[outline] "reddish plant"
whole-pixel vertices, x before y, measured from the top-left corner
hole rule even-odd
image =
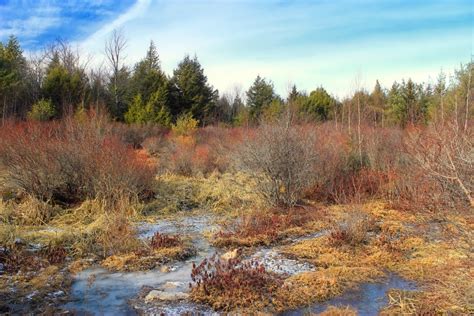
[[[106,201],[115,202],[117,198],[125,196],[143,198],[148,196],[151,189],[153,180],[154,168],[140,158],[134,150],[121,142],[118,138],[110,134],[107,123],[92,119],[89,121],[81,122],[70,120],[43,123],[31,122],[14,123],[7,124],[0,129],[0,162],[5,168],[5,184],[13,189],[26,192],[39,199],[68,204],[76,203],[88,198],[99,198]]]
[[[11,245],[0,247],[0,262],[3,266],[4,270],[9,273],[15,273],[21,270],[28,271],[37,270],[45,266],[45,262],[40,259],[40,257],[31,252],[26,250],[22,245]]]
[[[193,264],[192,274],[191,272],[192,282],[190,284],[192,297],[195,301],[210,304],[214,309],[228,311],[237,309],[254,308],[262,309],[270,304],[272,295],[282,284],[282,279],[274,274],[267,272],[263,266],[255,261],[243,261],[238,259],[222,260],[215,255],[208,259],[205,259],[198,265]]]
[[[157,232],[152,236],[152,237],[150,241],[150,247],[151,245],[152,249],[167,248],[180,246],[182,243],[181,237],[177,236],[164,234]]]
[[[67,250],[62,246],[57,246],[50,244],[47,247],[41,251],[41,255],[46,258],[49,263],[54,265],[57,264],[62,264],[65,260],[67,256]]]
[[[241,216],[239,219],[223,224],[223,229],[215,235],[216,239],[215,244],[219,246],[253,246],[261,244],[271,244],[285,237],[285,231],[290,228],[301,227],[310,221],[316,219],[317,213],[313,210],[305,210],[301,208],[287,210],[283,213],[277,212],[255,212]]]

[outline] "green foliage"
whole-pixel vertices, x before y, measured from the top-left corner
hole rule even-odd
[[[234,127],[235,126],[244,126],[248,124],[250,120],[250,112],[248,108],[249,107],[246,107],[242,106],[238,111],[235,116],[233,120]]]
[[[56,111],[53,105],[50,100],[41,99],[41,100],[35,103],[32,107],[31,111],[28,112],[28,118],[32,120],[41,121],[46,121],[50,120],[55,116],[56,112]]]
[[[161,70],[159,58],[155,45],[152,41],[147,52],[146,57],[135,65],[134,73],[131,80],[132,91],[134,95],[140,94],[144,102],[148,102],[154,93],[168,84],[168,79],[162,70]]]
[[[133,100],[125,116],[125,121],[130,124],[138,124],[155,123],[165,127],[169,127],[171,123],[171,115],[166,105],[166,100],[167,92],[165,87],[161,88],[152,94],[150,100],[146,103],[144,103],[140,94],[136,95]]]
[[[268,122],[278,120],[281,116],[284,110],[285,106],[285,104],[279,99],[274,99],[268,106],[264,107],[264,108],[262,112],[263,119]]]
[[[254,120],[258,120],[264,108],[270,104],[274,100],[276,96],[274,90],[273,84],[271,82],[267,82],[264,78],[257,76],[257,77],[252,85],[246,93],[247,99],[247,105],[249,109],[250,118]]]
[[[55,55],[49,65],[43,83],[43,93],[46,98],[50,99],[57,110],[57,114],[62,115],[67,114],[67,112],[72,113],[72,111],[76,105],[83,103],[88,83],[88,80],[83,69],[77,68],[68,69],[60,60],[58,54]]]
[[[373,120],[376,122],[379,122],[383,124],[383,122],[385,115],[385,111],[387,100],[387,98],[384,91],[381,86],[378,80],[377,80],[373,90],[369,97],[369,109],[373,116]]]
[[[430,89],[425,89],[420,85],[415,84],[410,78],[407,82],[403,81],[401,85],[395,82],[392,86],[388,96],[388,102],[390,109],[391,120],[395,123],[403,127],[411,124],[426,123],[429,105],[429,97],[431,93]]]
[[[199,125],[199,121],[193,118],[192,114],[190,113],[185,113],[178,117],[176,123],[172,125],[172,132],[179,136],[188,136],[192,135],[198,126]]]
[[[11,36],[5,46],[0,41],[0,96],[2,97],[2,101],[0,104],[1,113],[4,117],[9,114],[9,109],[6,107],[10,104],[14,104],[19,99],[25,95],[25,85],[27,69],[27,64],[17,38],[13,36]]]
[[[189,112],[198,120],[202,123],[209,121],[215,110],[218,96],[218,91],[208,84],[204,71],[196,56],[192,59],[188,56],[186,56],[178,65],[177,69],[174,70],[174,74],[171,82],[176,90],[174,94],[177,99],[173,105],[171,110],[174,115],[179,115],[180,113]]]
[[[131,101],[131,92],[129,86],[131,85],[130,70],[126,67],[122,67],[117,74],[113,74],[109,79],[107,89],[111,95],[108,101],[108,107],[111,114],[113,118],[120,120],[124,120],[124,116],[128,109],[128,107]]]
[[[309,96],[303,104],[302,106],[302,110],[305,114],[309,115],[312,119],[320,121],[324,121],[328,120],[333,109],[335,102],[334,98],[331,97],[324,88],[320,87],[315,90],[311,92]]]

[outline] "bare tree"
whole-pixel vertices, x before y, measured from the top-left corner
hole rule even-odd
[[[111,70],[112,91],[115,107],[118,108],[120,103],[119,82],[120,72],[125,58],[124,51],[127,45],[127,41],[122,31],[120,30],[114,30],[110,38],[106,41],[105,48],[105,54],[107,59],[108,65]]]
[[[315,147],[314,133],[294,124],[285,116],[273,124],[263,124],[256,130],[256,134],[244,142],[237,156],[238,166],[244,171],[252,174],[257,182],[257,190],[271,205],[291,207],[295,205],[305,192],[315,181],[314,168],[318,157],[314,149]]]
[[[455,123],[448,123],[438,126],[432,126],[423,131],[417,130],[409,132],[405,140],[405,146],[410,156],[416,164],[426,172],[428,176],[438,180],[446,187],[452,190],[453,193],[461,193],[469,203],[471,207],[474,207],[474,198],[472,194],[474,187],[474,135],[472,129],[463,130],[459,131],[456,121]]]
[[[471,63],[469,64],[468,65],[468,80],[466,94],[466,98],[465,115],[464,130],[467,130],[468,128],[469,114],[469,105],[471,90],[472,69],[472,67],[473,63],[471,58]]]

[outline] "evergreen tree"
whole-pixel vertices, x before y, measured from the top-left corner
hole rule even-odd
[[[319,87],[310,93],[309,97],[305,101],[302,105],[302,109],[303,113],[313,120],[324,121],[329,119],[334,107],[335,101],[327,92],[323,87]]]
[[[374,88],[369,98],[370,110],[372,114],[372,118],[375,123],[380,123],[383,127],[384,123],[386,102],[387,102],[386,98],[387,98],[385,93],[382,88],[378,80],[377,79]]]
[[[389,116],[392,122],[396,124],[404,126],[407,121],[407,116],[406,105],[404,99],[402,95],[401,86],[396,82],[394,82],[388,94]]]
[[[83,70],[77,66],[71,67],[67,67],[61,62],[58,54],[54,53],[53,57],[50,62],[47,69],[43,84],[43,93],[46,99],[50,99],[55,108],[55,112],[60,116],[67,114],[73,114],[76,107],[84,103],[88,87],[88,80]]]
[[[131,81],[133,95],[140,94],[144,102],[148,102],[152,94],[160,88],[168,85],[168,80],[164,72],[161,70],[159,58],[156,48],[152,40],[147,52],[145,58],[136,64]]]
[[[289,94],[287,99],[288,103],[292,103],[296,102],[296,101],[300,95],[296,87],[296,85],[294,85],[293,84],[292,89]]]
[[[0,106],[3,121],[8,116],[18,114],[19,106],[19,102],[25,94],[26,65],[26,61],[17,38],[13,36],[11,36],[5,46],[0,42]]]
[[[274,90],[273,84],[270,82],[266,82],[265,78],[257,77],[252,85],[246,93],[247,99],[247,105],[249,108],[249,115],[252,120],[258,120],[261,114],[265,107],[269,106],[276,97]]]
[[[125,122],[131,124],[144,122],[143,113],[144,115],[144,107],[142,99],[140,94],[136,94],[138,95],[135,95],[128,109],[124,116]]]
[[[55,116],[55,111],[54,107],[51,102],[52,101],[41,99],[33,105],[31,111],[28,112],[28,118],[32,120],[41,121],[47,121],[51,119]]]
[[[115,119],[122,120],[124,119],[124,115],[128,108],[130,102],[130,98],[131,92],[129,87],[131,79],[130,70],[124,65],[118,72],[110,76],[108,85],[107,89],[110,93],[111,100],[108,101],[109,106],[109,110],[111,114]]]
[[[188,56],[186,56],[178,65],[173,74],[172,83],[175,91],[171,91],[175,103],[171,108],[172,114],[176,116],[182,113],[189,113],[203,124],[207,124],[215,112],[218,96],[218,91],[208,84],[204,71],[196,56],[192,59]]]

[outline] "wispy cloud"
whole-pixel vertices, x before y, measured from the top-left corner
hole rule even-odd
[[[132,4],[131,0],[117,1],[109,0],[95,1],[91,0],[75,1],[49,0],[25,0],[23,1],[12,1],[0,2],[0,40],[5,40],[8,36],[13,35],[17,36],[21,41],[24,47],[28,49],[34,50],[58,38],[72,40],[86,37],[94,30],[111,20],[116,18],[116,16]]]
[[[42,25],[35,31],[23,26],[24,37],[39,44],[53,36],[63,36],[82,45],[84,51],[93,53],[96,61],[103,59],[104,41],[113,29],[122,28],[128,38],[127,62],[134,63],[143,57],[151,39],[157,44],[164,69],[170,74],[185,54],[197,54],[211,82],[221,91],[229,89],[236,83],[246,88],[258,74],[272,78],[279,93],[285,94],[289,81],[309,91],[320,84],[341,97],[351,91],[351,82],[356,73],[362,73],[367,88],[371,88],[376,78],[386,85],[409,76],[420,81],[431,80],[441,68],[449,69],[470,58],[473,48],[473,4],[471,0],[415,0],[411,1],[345,0],[336,1],[322,0],[280,1],[220,0],[155,0],[119,1],[105,0],[98,3],[91,1],[67,1],[68,5],[59,5],[60,1],[43,1],[50,12],[42,14],[33,10],[9,24],[11,31],[20,28],[18,21],[33,19],[30,25]],[[0,21],[0,40],[7,28]],[[4,14],[0,5],[0,15]]]

